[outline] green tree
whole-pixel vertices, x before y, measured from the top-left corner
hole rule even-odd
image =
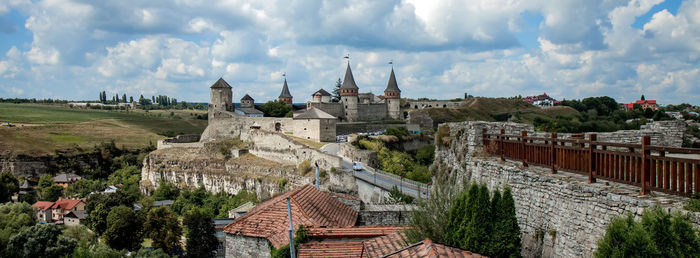
[[[631,214],[625,218],[616,218],[607,226],[605,235],[598,242],[598,247],[593,255],[598,258],[647,257],[657,257],[661,254],[651,239],[651,238],[640,224],[635,221]]]
[[[159,186],[156,190],[153,195],[153,197],[156,201],[169,200],[174,200],[180,195],[180,191],[175,184],[165,181],[161,181],[160,185]]]
[[[12,195],[17,192],[18,192],[19,188],[19,182],[9,170],[4,172],[0,173],[0,204],[11,200]]]
[[[125,193],[121,189],[114,193],[106,195],[98,194],[92,194],[87,197],[86,212],[88,215],[87,226],[99,235],[103,234],[107,228],[107,219],[110,211],[114,207],[121,206],[132,207],[135,200],[132,196]]]
[[[435,149],[435,145],[429,145],[419,149],[416,154],[416,161],[420,163],[422,165],[428,166],[432,164],[434,160]]]
[[[500,193],[496,191],[492,200],[492,215],[493,227],[491,233],[491,249],[490,255],[494,257],[521,257],[521,247],[520,228],[518,224],[515,209],[515,204],[510,187],[506,187],[502,197],[500,197]],[[499,198],[495,196],[499,194]]]
[[[36,224],[35,210],[29,203],[7,203],[5,204],[0,204],[0,256],[2,256],[2,252],[6,247],[11,237],[24,230]]]
[[[186,243],[188,257],[213,257],[218,245],[218,240],[215,235],[216,233],[212,217],[208,214],[200,209],[195,209],[188,212],[183,219],[183,225],[187,228]]]
[[[60,198],[63,194],[64,187],[57,185],[52,185],[52,186],[45,188],[42,189],[41,200],[46,201],[54,202]]]
[[[180,238],[182,234],[182,229],[175,214],[166,207],[157,207],[159,208],[154,208],[149,211],[144,226],[145,235],[152,240],[152,246],[157,249],[159,248],[169,254],[178,254],[182,249],[180,245]]]
[[[291,111],[291,106],[282,101],[277,100],[275,101],[269,101],[264,104],[260,106],[260,110],[264,113],[264,116],[269,117],[285,117],[286,114]]]
[[[409,221],[410,226],[406,231],[407,241],[413,243],[421,241],[427,238],[440,243],[451,243],[448,239],[448,233],[451,229],[450,224],[450,213],[455,204],[457,198],[461,195],[459,191],[459,185],[455,184],[453,180],[447,179],[437,180],[430,193],[426,199],[419,198],[413,213]]]
[[[77,244],[75,240],[61,235],[61,227],[54,224],[39,224],[28,228],[16,235],[10,238],[6,251],[7,257],[57,257],[63,257],[72,253]]]
[[[96,257],[103,258],[121,258],[126,257],[127,251],[125,250],[119,251],[111,248],[103,244],[98,244],[94,245],[80,245],[76,248],[74,250],[71,256],[73,258],[92,258]]]
[[[491,224],[490,213],[490,197],[488,188],[484,185],[480,186],[472,211],[471,218],[469,218],[468,223],[466,217],[462,224],[464,227],[466,224],[466,230],[464,240],[460,245],[462,249],[469,250],[479,253],[485,253],[488,251],[489,243],[489,235]]]
[[[161,249],[150,250],[148,249],[141,249],[132,257],[137,258],[169,258],[171,257],[167,254]]]
[[[43,174],[45,175],[41,175],[39,180],[38,187],[38,188],[42,189],[50,186],[54,184],[53,176],[52,176],[49,174]]]
[[[449,211],[447,226],[447,229],[445,235],[445,243],[451,246],[459,246],[463,239],[463,233],[461,229],[463,222],[467,216],[464,212],[467,212],[467,207],[468,193],[472,191],[472,188],[475,188],[476,185],[472,185],[468,191],[463,191],[455,200]]]
[[[332,92],[332,102],[340,102],[341,98],[340,93],[340,89],[342,85],[342,81],[339,77],[335,84],[334,88]]]
[[[76,240],[79,246],[90,246],[97,243],[97,239],[96,235],[85,226],[83,225],[74,226],[66,227],[63,232],[63,236],[74,239]]]
[[[120,250],[124,249],[132,251],[139,249],[142,241],[142,232],[143,224],[142,220],[130,207],[122,206],[118,206],[113,208],[112,208],[107,217],[107,228],[102,237],[106,244],[115,249]]]
[[[399,137],[401,136],[405,136],[409,135],[409,130],[408,132],[407,128],[402,126],[403,127],[387,127],[386,130],[386,135],[391,135]]]

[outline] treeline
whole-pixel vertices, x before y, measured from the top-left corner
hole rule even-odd
[[[70,102],[67,100],[53,99],[49,98],[45,99],[27,98],[0,98],[0,103],[11,103],[18,104],[27,103],[48,104],[65,104]]]
[[[612,98],[605,96],[603,97],[597,97],[585,98],[582,100],[568,100],[562,101],[559,105],[572,107],[580,112],[574,115],[560,116],[553,118],[538,117],[534,119],[533,123],[536,129],[542,131],[569,133],[592,132],[608,132],[620,130],[634,130],[639,129],[641,125],[645,124],[651,120],[656,121],[669,120],[674,119],[661,110],[643,109],[638,104],[632,110],[625,110]]]

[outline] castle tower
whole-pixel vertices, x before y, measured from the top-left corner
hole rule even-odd
[[[387,106],[388,116],[393,119],[401,119],[403,118],[401,113],[400,106],[401,91],[398,87],[395,76],[394,71],[392,66],[390,77],[388,84],[384,92],[385,100]]]
[[[287,82],[285,77],[282,91],[279,97],[278,98],[279,101],[282,101],[288,104],[288,105],[292,105],[292,98],[293,98],[289,91]]]
[[[211,118],[214,111],[225,111],[234,112],[234,106],[232,103],[232,88],[223,78],[219,78],[210,88],[210,103],[208,107],[209,113]]]
[[[344,112],[345,119],[349,122],[354,122],[359,120],[358,107],[358,93],[359,89],[354,80],[354,77],[348,62],[345,76],[342,84],[340,88],[340,92],[341,100],[343,104]]]
[[[243,108],[254,108],[254,99],[247,94],[242,98],[241,97],[240,103],[240,107]]]

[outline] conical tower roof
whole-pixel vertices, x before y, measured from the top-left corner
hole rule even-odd
[[[232,88],[223,78],[219,78],[210,88],[226,88],[230,89]]]
[[[354,80],[354,76],[353,75],[350,67],[348,62],[345,76],[342,84],[341,89],[359,89]]]
[[[401,92],[401,91],[398,87],[396,80],[394,71],[392,66],[390,77],[388,84],[384,92]]]
[[[286,79],[285,77],[284,81],[283,88],[281,93],[279,97],[280,98],[292,98],[292,94],[291,96]]]
[[[250,96],[248,94],[244,94],[246,95],[242,98],[240,99],[243,100],[249,100],[253,101],[254,99]]]

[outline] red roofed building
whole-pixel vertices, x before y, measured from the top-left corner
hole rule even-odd
[[[425,239],[425,240],[418,243],[413,244],[403,249],[397,251],[393,253],[387,254],[382,255],[381,257],[389,257],[393,258],[404,257],[429,257],[433,258],[442,257],[486,257],[481,255],[477,254],[461,249],[447,246],[433,242],[429,239]]]
[[[226,235],[226,257],[235,257],[268,256],[272,247],[278,248],[288,244],[288,225],[289,227],[286,198],[290,197],[292,218],[295,230],[301,225],[309,228],[332,227],[349,227],[356,224],[358,213],[354,210],[344,205],[327,193],[319,190],[307,184],[258,205],[250,211],[224,228]]]
[[[53,204],[53,202],[43,201],[38,201],[31,206],[38,210],[36,215],[38,221],[43,222],[51,221],[51,209],[50,209]]]
[[[626,110],[630,110],[634,109],[634,105],[637,104],[639,104],[643,110],[646,109],[658,110],[658,106],[656,100],[638,100],[634,103],[624,104]]]
[[[82,200],[78,199],[66,199],[60,198],[55,202],[51,202],[39,201],[32,205],[32,206],[38,209],[37,216],[38,220],[47,222],[58,221],[63,221],[63,217],[72,211],[81,211],[85,210],[86,203]]]

